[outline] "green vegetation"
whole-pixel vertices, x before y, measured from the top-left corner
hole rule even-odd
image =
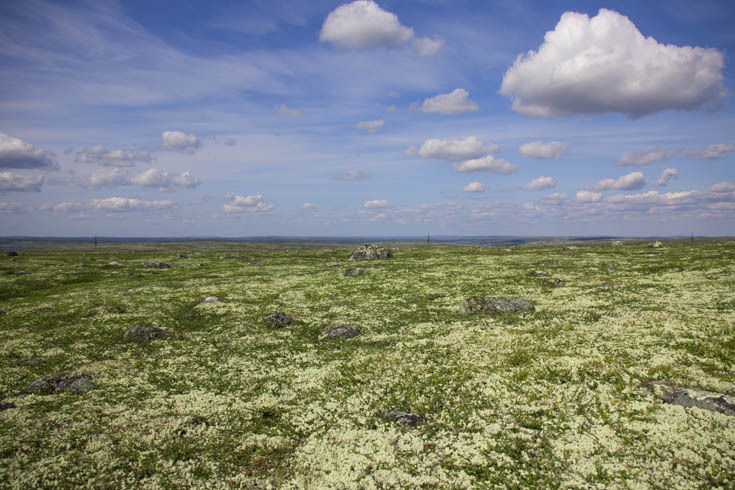
[[[734,395],[735,389],[735,243],[726,240],[689,243],[682,239],[654,249],[644,243],[531,246],[503,248],[394,243],[394,259],[347,262],[352,247],[331,244],[281,245],[206,242],[58,247],[45,243],[0,260],[0,402],[16,405],[0,412],[0,488],[456,488],[733,488],[735,484],[735,416],[662,402],[652,387],[656,381]],[[27,386],[38,377],[67,370],[92,376],[96,387],[87,393],[27,394]],[[518,297],[533,301],[536,311],[495,316],[463,314],[460,303],[469,296]],[[171,336],[143,343],[122,339],[125,331],[135,325],[150,325],[166,330]],[[349,340],[320,341],[329,325],[359,325],[361,334]],[[391,409],[419,415],[425,422],[413,428],[380,415]],[[272,310],[287,313],[295,322],[279,330],[268,327],[262,318]],[[345,277],[344,270],[358,266],[368,270],[363,276]],[[171,269],[144,268],[144,261],[166,261]],[[565,287],[551,287],[552,279],[564,279]],[[551,277],[533,277],[532,271],[547,271]],[[220,302],[201,302],[207,296],[218,296]]]

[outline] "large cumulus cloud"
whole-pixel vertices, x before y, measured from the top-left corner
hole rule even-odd
[[[546,33],[544,42],[538,49],[519,56],[503,77],[500,93],[513,98],[513,109],[529,116],[558,116],[615,112],[637,117],[668,109],[691,109],[706,108],[715,105],[725,96],[722,71],[724,64],[723,54],[715,49],[661,44],[651,37],[645,37],[628,18],[612,10],[602,9],[593,17],[574,12],[565,12],[554,30]]]

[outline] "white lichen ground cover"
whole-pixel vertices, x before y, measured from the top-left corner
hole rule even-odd
[[[480,248],[460,246],[399,248],[393,259],[360,263],[367,275],[344,277],[349,249],[256,249],[235,244],[190,245],[186,257],[177,258],[180,245],[136,251],[121,245],[90,252],[35,249],[0,261],[0,401],[17,406],[0,412],[0,488],[599,488],[735,488],[735,417],[711,411],[668,404],[656,396],[656,382],[735,394],[735,244],[713,243],[664,243],[664,247],[598,244],[570,249],[547,247]],[[473,295],[522,297],[533,301],[537,312],[499,316],[467,315],[458,310],[462,300]],[[25,388],[37,377],[66,370],[92,375],[97,387],[84,394],[30,395]],[[172,337],[143,344],[122,340],[126,328],[146,323],[169,331]],[[358,325],[361,334],[348,340],[318,341],[329,324]],[[391,408],[417,414],[426,422],[414,428],[380,416]],[[290,314],[296,322],[279,330],[269,329],[261,319],[273,309]],[[144,259],[171,263],[171,269],[144,269]],[[550,273],[550,278],[530,276],[536,269]],[[566,287],[551,287],[553,278],[564,279]],[[200,303],[207,296],[218,296],[222,302]]]

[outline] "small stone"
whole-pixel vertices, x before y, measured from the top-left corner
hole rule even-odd
[[[115,261],[112,261],[107,263],[108,266],[117,267],[122,266],[123,264],[119,262]]]
[[[31,274],[34,272],[30,271],[22,270],[18,269],[14,269],[13,268],[12,273],[18,275],[24,275]]]
[[[352,277],[357,276],[364,275],[367,273],[366,269],[360,268],[352,268],[354,269],[349,269],[344,272],[344,276],[347,277]]]
[[[333,299],[336,299],[338,295],[336,294],[338,293],[330,293],[328,296]]]
[[[363,244],[352,252],[348,260],[368,260],[392,258],[393,254],[391,250],[383,247],[379,247],[373,244]]]
[[[264,318],[264,322],[268,324],[272,328],[281,328],[291,324],[293,322],[293,318],[281,312],[274,311],[267,314]]]
[[[30,383],[27,389],[28,392],[43,395],[66,392],[78,394],[86,392],[92,389],[94,385],[92,378],[87,375],[71,376],[71,371],[66,371],[60,373],[43,376]]]
[[[501,314],[510,313],[515,313],[527,311],[534,312],[535,308],[531,302],[525,299],[517,297],[492,297],[474,296],[463,301],[460,308],[466,313],[474,314],[477,313]]]
[[[180,253],[176,255],[178,259],[184,259],[188,257],[184,254]]]
[[[619,269],[613,265],[608,263],[609,264],[605,264],[606,269],[612,272],[612,271],[616,271]]]
[[[382,413],[381,415],[383,418],[392,419],[406,426],[415,427],[423,424],[424,422],[423,418],[415,414],[403,411],[397,410],[392,410]]]
[[[615,286],[611,283],[601,283],[594,288],[599,290],[603,289],[611,289]]]
[[[619,240],[617,240],[611,243],[613,244],[611,245],[616,246],[622,246],[623,244],[623,242]]]
[[[655,248],[659,248],[663,246],[662,242],[658,241],[652,242],[654,243],[649,243],[649,247]]]
[[[564,287],[566,283],[563,280],[559,279],[553,279],[551,282],[552,287]]]
[[[326,332],[325,339],[348,339],[357,336],[360,332],[359,328],[353,326],[345,325],[338,326],[332,327]]]
[[[5,256],[9,257],[13,257],[18,256],[18,253],[15,251],[7,251],[5,254]]]
[[[154,261],[144,261],[144,267],[152,268],[165,269],[169,269],[170,265],[166,263],[162,262]]]
[[[21,367],[22,366],[29,366],[34,367],[39,365],[44,361],[40,359],[25,359],[20,362]]]
[[[205,298],[204,297],[203,303],[214,303],[222,301],[219,298],[215,296],[209,296]]]
[[[16,408],[16,406],[14,403],[8,402],[0,402],[0,411],[4,411],[4,410]]]
[[[1,310],[0,311],[0,316],[2,316],[6,315],[6,312]]]
[[[155,339],[168,337],[170,334],[162,329],[148,325],[135,325],[129,329],[123,334],[123,338],[127,340],[132,340],[140,342],[146,342]]]
[[[550,274],[546,272],[542,271],[534,271],[530,273],[531,276],[538,277],[550,277]]]

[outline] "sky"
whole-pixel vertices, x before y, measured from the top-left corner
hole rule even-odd
[[[735,79],[729,58],[735,50],[735,3],[730,0],[607,1],[442,0],[272,1],[78,1],[4,0],[0,10],[0,236],[260,236],[581,235],[635,236],[670,235],[735,235]]]

